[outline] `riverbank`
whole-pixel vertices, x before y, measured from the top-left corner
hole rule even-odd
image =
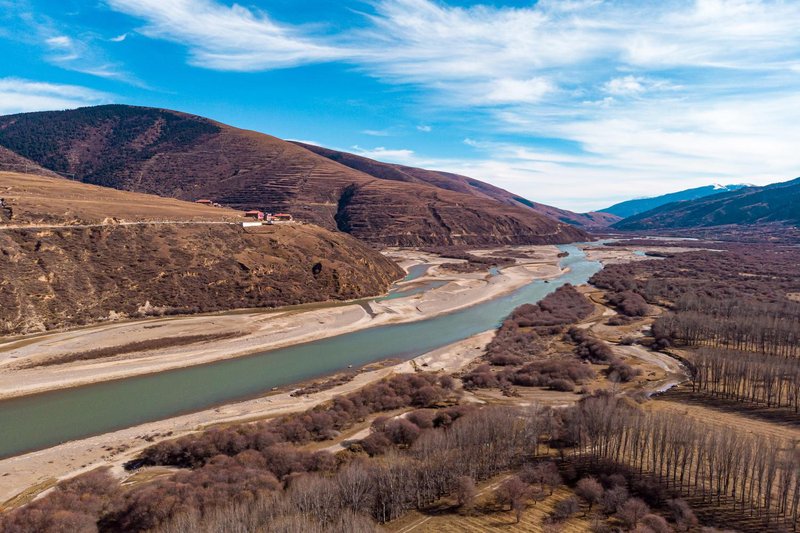
[[[21,494],[22,499],[46,489],[58,480],[102,466],[110,466],[117,475],[126,476],[121,465],[135,456],[144,448],[156,442],[201,430],[211,425],[258,420],[307,409],[339,395],[346,394],[396,372],[410,372],[417,368],[432,371],[454,372],[481,355],[495,332],[473,329],[482,332],[433,350],[415,358],[414,363],[406,362],[360,373],[352,380],[323,391],[298,397],[289,395],[292,389],[281,388],[279,392],[243,401],[238,401],[180,416],[166,417],[162,420],[140,424],[118,431],[106,432],[93,437],[81,438],[38,451],[20,455],[0,461],[0,502]],[[558,265],[558,249],[550,250],[551,257],[545,258],[537,246],[536,257],[530,259],[525,267],[528,277],[535,271],[543,277],[552,277],[562,273]],[[510,274],[506,268],[501,275],[488,276],[485,272],[475,275],[458,275],[462,279],[478,280],[481,286],[496,285],[499,279]],[[400,259],[408,266],[436,260],[428,256],[417,256],[418,252],[399,251],[409,256]],[[433,265],[428,273],[432,278],[446,274]],[[508,308],[538,298],[529,295],[515,304],[507,302]],[[583,283],[590,274],[583,272],[574,283]],[[403,298],[374,304],[403,304]],[[342,307],[301,312],[341,311]],[[406,299],[422,303],[424,296],[415,296]],[[431,278],[425,276],[413,281],[423,283]],[[596,318],[605,316],[607,309],[601,310]],[[141,327],[154,325],[154,321],[146,321]],[[500,312],[495,309],[494,314],[502,317],[507,311]],[[79,337],[87,331],[71,332]],[[533,284],[540,288],[549,287],[543,284]],[[570,276],[582,270],[580,266]],[[457,320],[464,320],[460,313]],[[463,300],[452,299],[456,303]]]
[[[262,397],[226,405],[186,415],[148,423],[110,433],[68,442],[46,449],[0,460],[0,503],[34,495],[25,493],[34,487],[37,494],[52,486],[58,481],[101,467],[110,467],[113,473],[123,479],[128,475],[123,467],[124,463],[134,458],[145,448],[160,440],[182,436],[216,425],[267,419],[293,412],[303,411],[342,395],[350,393],[393,374],[415,372],[415,365],[429,371],[455,372],[483,353],[485,347],[494,335],[494,331],[488,331],[430,352],[417,358],[384,368],[362,372],[349,382],[317,393],[297,397],[291,395],[293,388]]]
[[[559,250],[554,246],[527,246],[514,249],[530,257],[518,257],[516,265],[505,268],[495,276],[486,272],[458,273],[441,268],[441,264],[455,261],[418,251],[397,249],[387,250],[386,254],[405,267],[423,263],[431,265],[426,274],[411,281],[397,284],[397,288],[408,288],[431,282],[445,282],[442,286],[412,296],[382,300],[378,299],[337,305],[305,306],[301,309],[235,312],[222,314],[164,318],[105,324],[89,328],[18,339],[0,345],[0,400],[36,393],[125,378],[229,359],[348,333],[375,326],[424,320],[478,304],[511,292],[537,279],[554,278],[564,273],[559,266]],[[170,339],[171,347],[157,348],[160,339]],[[96,357],[102,350],[111,355]],[[143,350],[149,342],[154,346]]]

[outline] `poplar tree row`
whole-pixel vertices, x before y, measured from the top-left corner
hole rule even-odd
[[[769,304],[747,301],[738,305],[712,298],[701,298],[686,296],[674,306],[673,312],[660,317],[653,326],[653,331],[656,338],[693,346],[705,346],[735,350],[756,352],[783,357],[800,357],[800,306],[793,302],[788,302]]]
[[[770,407],[790,407],[796,412],[800,411],[800,359],[786,359],[757,353],[726,350],[700,349],[693,357],[692,390],[717,397]]]
[[[796,529],[800,515],[800,455],[793,444],[780,439],[755,435],[732,428],[713,425],[689,418],[682,414],[655,411],[645,412],[632,407],[613,397],[602,396],[586,399],[570,413],[565,432],[575,445],[575,453],[589,458],[593,461],[604,461],[634,470],[638,475],[655,477],[663,486],[686,495],[697,496],[710,503],[726,504],[772,523],[780,523]]]

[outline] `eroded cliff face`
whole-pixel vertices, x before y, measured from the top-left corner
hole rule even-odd
[[[348,300],[382,293],[404,273],[395,263],[350,236],[309,225],[242,227],[231,225],[145,225],[110,227],[0,230],[0,335],[20,334],[89,324],[114,318],[221,311],[229,309],[280,306],[330,300]]]

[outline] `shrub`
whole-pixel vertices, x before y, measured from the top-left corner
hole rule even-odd
[[[587,512],[590,512],[594,504],[598,503],[603,497],[604,490],[601,484],[593,476],[579,480],[575,490],[576,495],[587,502],[588,508]]]
[[[630,529],[635,528],[644,517],[651,511],[645,502],[638,498],[629,498],[620,508],[616,515],[616,517],[626,525]]]
[[[575,385],[572,381],[565,379],[557,379],[550,381],[549,386],[554,391],[570,392],[574,391]]]
[[[566,520],[577,514],[580,509],[580,505],[577,498],[573,496],[567,498],[556,503],[550,516],[552,520],[558,522]]]

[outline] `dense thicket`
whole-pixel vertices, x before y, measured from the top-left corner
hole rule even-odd
[[[255,450],[262,453],[286,443],[299,444],[329,439],[373,413],[408,407],[430,407],[452,395],[454,383],[451,377],[424,373],[398,375],[365,387],[354,393],[334,398],[330,404],[317,407],[309,411],[284,416],[274,421],[212,429],[202,433],[159,443],[146,449],[136,465],[166,465],[192,468],[200,466],[219,455],[235,456],[248,450]],[[282,460],[276,465],[268,464],[272,472],[281,477],[295,471]]]
[[[525,459],[537,453],[541,442],[552,430],[552,415],[548,411],[502,407],[473,407],[449,412],[446,423],[436,414],[421,412],[402,421],[415,429],[413,441],[394,445],[378,458],[368,459],[353,454],[338,461],[325,452],[312,453],[286,444],[244,450],[231,457],[229,445],[217,444],[219,453],[196,467],[127,491],[104,472],[91,473],[59,485],[54,492],[25,507],[0,518],[0,530],[12,532],[43,531],[161,531],[202,530],[221,531],[252,531],[258,529],[297,531],[346,531],[351,521],[356,530],[372,531],[372,522],[363,518],[367,516],[380,523],[392,520],[411,509],[424,507],[447,494],[456,493],[465,477],[478,482],[520,465]],[[191,444],[202,446],[209,443],[208,438],[199,438]],[[385,421],[380,431],[390,431],[392,421]]]
[[[541,335],[551,335],[561,332],[564,327],[584,319],[592,313],[594,306],[579,292],[572,285],[568,284],[559,288],[536,304],[525,304],[516,308],[503,322],[493,339],[487,347],[487,358],[494,364],[519,364],[541,354],[545,347],[545,342],[541,339]]]
[[[585,384],[596,376],[593,369],[577,360],[570,353],[548,353],[548,345],[562,334],[566,328],[589,316],[594,309],[594,305],[571,285],[564,285],[537,304],[525,304],[515,309],[504,322],[487,348],[484,358],[489,364],[479,365],[461,377],[467,389],[499,387],[510,394],[512,386],[538,386],[560,391],[573,391],[577,385]],[[592,363],[609,365],[605,373],[613,382],[628,382],[641,373],[618,358],[607,343],[593,336],[589,330],[571,326],[563,339],[576,345],[574,353],[580,359]],[[504,367],[498,372],[489,365]]]

